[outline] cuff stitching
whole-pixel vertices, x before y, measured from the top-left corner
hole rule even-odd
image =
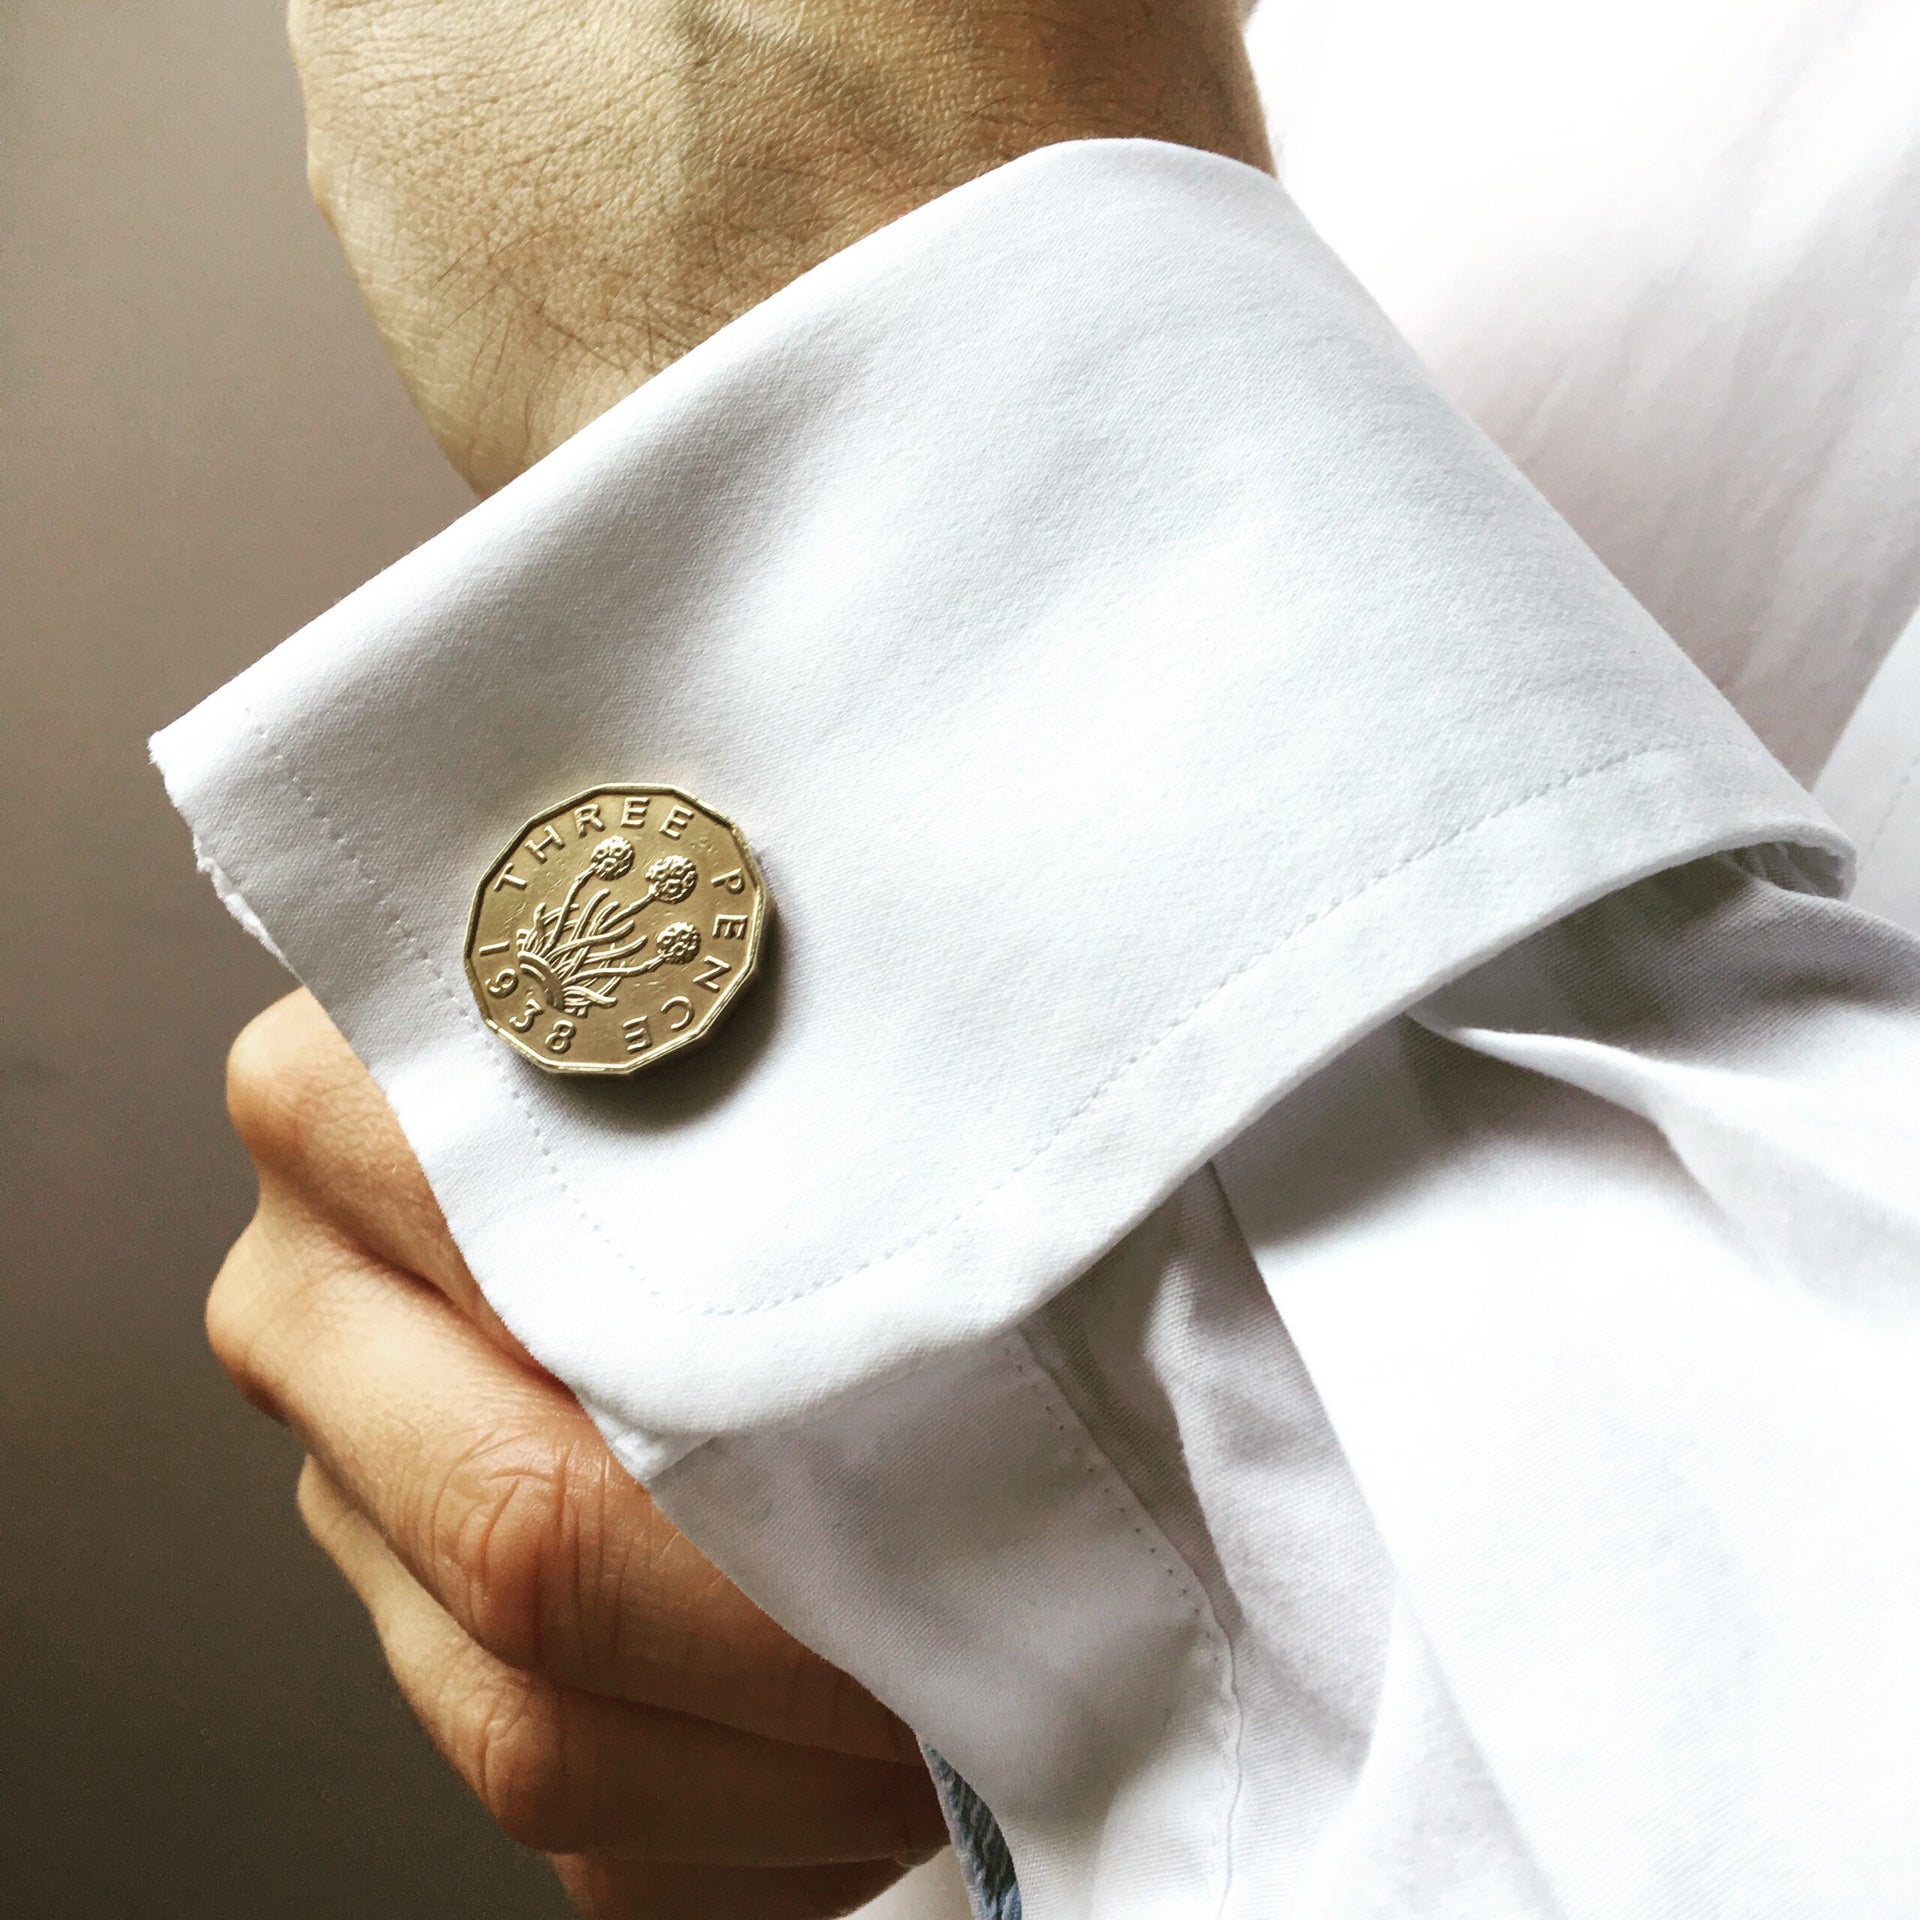
[[[1916,752],[1904,769],[1871,832],[1860,844],[1859,858],[1862,868],[1874,856],[1895,818],[1908,792],[1920,778],[1920,752]]]
[[[1225,1803],[1219,1826],[1219,1900],[1215,1912],[1225,1913],[1232,1881],[1232,1826],[1242,1787],[1240,1744],[1244,1717],[1237,1689],[1232,1645],[1204,1585],[1153,1518],[1152,1513],[1047,1370],[1023,1329],[1014,1329],[1005,1343],[1016,1377],[1036,1395],[1062,1444],[1072,1450],[1122,1522],[1170,1582],[1206,1641],[1216,1684],[1215,1718],[1223,1723],[1219,1746],[1225,1783]]]
[[[569,1200],[587,1228],[639,1290],[671,1312],[688,1319],[746,1317],[782,1309],[855,1280],[952,1231],[1055,1150],[1102,1100],[1232,987],[1317,924],[1404,872],[1500,819],[1552,795],[1640,760],[1692,750],[1727,751],[1729,744],[1723,735],[1703,735],[1627,750],[1537,787],[1400,858],[1313,911],[1231,969],[1188,1009],[1122,1062],[1017,1163],[949,1215],[842,1273],[824,1275],[784,1294],[738,1305],[687,1304],[646,1281],[567,1178],[541,1128],[538,1117],[501,1062],[492,1062],[522,1116],[557,1189]],[[462,1006],[427,948],[376,883],[250,706],[244,706],[247,718],[288,783],[335,844],[457,1014]]]
[[[1196,1019],[1235,984],[1323,920],[1360,899],[1401,872],[1416,865],[1489,824],[1548,795],[1638,759],[1700,747],[1726,744],[1710,735],[1632,750],[1544,785],[1460,827],[1368,877],[1345,894],[1328,901],[1241,962],[1210,987],[1201,999],[1128,1057],[1019,1162],[945,1220],[921,1230],[845,1274],[815,1282],[799,1292],[750,1306],[687,1309],[716,1316],[769,1310],[865,1274],[952,1230],[1052,1151],[1089,1112],[1140,1065]]]
[[[439,991],[459,1016],[463,1007],[426,943],[411,929],[388,893],[379,887],[333,820],[299,776],[289,756],[275,742],[251,705],[242,700],[242,711],[286,781],[350,865],[398,935],[427,970]],[[558,1188],[570,1201],[586,1226],[613,1256],[616,1265],[647,1292],[652,1293],[578,1191],[571,1186],[526,1097],[505,1069],[505,1061],[489,1060],[513,1103],[520,1110],[540,1156]]]

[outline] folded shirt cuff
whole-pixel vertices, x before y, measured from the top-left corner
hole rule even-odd
[[[1318,1062],[1446,979],[1618,885],[1710,851],[1743,848],[1787,884],[1838,887],[1845,843],[1703,680],[1494,449],[1460,418],[1267,176],[1154,142],[1085,142],[1027,155],[874,233],[741,318],[157,737],[153,753],[222,890],[324,1003],[390,1099],[482,1287],[517,1336],[575,1390],[643,1475],[710,1436],[772,1421],[1024,1318]],[[673,783],[741,823],[779,908],[768,972],[711,1047],[628,1081],[586,1084],[541,1075],[485,1031],[460,970],[472,889],[520,822],[600,782]]]

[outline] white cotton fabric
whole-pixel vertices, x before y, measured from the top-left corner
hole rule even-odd
[[[1666,1920],[1681,1914],[1904,1920],[1915,1911],[1920,1493],[1913,1413],[1920,970],[1903,935],[1818,895],[1843,882],[1846,844],[1678,652],[1431,382],[1270,181],[1221,160],[1141,143],[1090,143],[1029,156],[876,234],[751,313],[157,739],[155,754],[223,892],[319,994],[388,1094],[487,1295],[691,1535],[775,1615],[875,1688],[979,1788],[1009,1834],[1029,1920],[1184,1914],[1334,1920]],[[457,968],[471,885],[519,820],[602,778],[671,779],[742,820],[781,910],[773,972],[707,1056],[623,1087],[575,1086],[528,1070],[482,1030]]]
[[[1441,386],[1501,445],[1799,776],[1813,778],[1920,594],[1920,406],[1914,401],[1920,320],[1920,9],[1909,0],[1615,0],[1605,7],[1504,0],[1262,0],[1248,33],[1288,191],[1419,352]]]
[[[1759,845],[1799,882],[1832,884],[1843,843],[1737,719],[1508,466],[1451,409],[1267,177],[1212,156],[1146,143],[1086,143],[1036,153],[897,222],[781,292],[159,736],[154,751],[202,846],[379,1078],[502,1318],[647,1460],[801,1407],[1012,1323],[1065,1283],[1296,1078],[1433,985],[1615,885],[1717,848]],[[484,1031],[458,968],[472,885],[520,821],[605,778],[671,780],[744,823],[780,914],[771,975],[718,1046],[668,1076],[590,1086],[529,1072]]]
[[[1920,1694],[1920,1294],[1919,947],[1850,909],[1790,897],[1719,860],[1641,884],[1542,934],[1367,1038],[1278,1106],[1085,1277],[1010,1335],[771,1431],[716,1440],[655,1480],[657,1496],[753,1591],[900,1706],[996,1808],[1015,1854],[1027,1911],[1044,1915],[1282,1915],[1321,1920],[1669,1920],[1677,1914],[1897,1920],[1920,1894],[1913,1707]]]
[[[1920,1893],[1919,1767],[1910,1734],[1920,1668],[1912,1601],[1920,1591],[1920,1101],[1920,949],[1889,926],[1707,867],[1623,892],[1444,992],[1234,1146],[1220,1170],[1271,1293],[1304,1357],[1449,1689],[1544,1882],[1568,1914],[1899,1915]]]
[[[1920,617],[1914,619],[1878,672],[1825,767],[1816,790],[1822,802],[1859,848],[1856,905],[1913,930],[1920,930]],[[1916,520],[1916,541],[1920,544],[1920,520]]]

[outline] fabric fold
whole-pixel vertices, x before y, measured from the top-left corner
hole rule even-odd
[[[1797,887],[1841,886],[1845,843],[1705,682],[1490,445],[1439,398],[1411,355],[1266,177],[1218,158],[1144,142],[1087,142],[1031,154],[864,239],[752,311],[156,738],[153,752],[209,866],[331,1013],[390,1099],[482,1288],[525,1345],[578,1393],[643,1476],[712,1435],[764,1426],[1013,1326],[1066,1284],[1278,1097],[1357,1036],[1515,941],[1645,874],[1728,849]],[[485,1033],[459,973],[471,888],[517,822],[602,779],[673,782],[737,819],[760,855],[780,916],[768,977],[703,1054],[610,1087],[543,1077]]]

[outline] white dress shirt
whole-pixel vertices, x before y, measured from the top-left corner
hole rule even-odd
[[[1030,1916],[1902,1916],[1919,1909],[1920,1433],[1913,1410],[1920,1233],[1920,959],[1903,934],[1837,902],[1846,843],[1729,708],[1425,372],[1271,181],[1224,161],[1145,143],[1091,143],[1034,154],[895,223],[773,297],[160,736],[154,751],[221,890],[317,992],[387,1093],[489,1298],[693,1538],[779,1618],[895,1705],[980,1791],[1008,1834]],[[598,779],[671,779],[742,821],[782,916],[773,973],[704,1056],[613,1088],[545,1079],[487,1036],[458,976],[469,890],[513,824]]]
[[[1513,0],[1263,0],[1249,30],[1288,190],[1456,400],[1504,448],[1800,778],[1814,778],[1881,658],[1920,601],[1920,424],[1913,341],[1920,336],[1920,9],[1909,0],[1613,0],[1604,7]]]

